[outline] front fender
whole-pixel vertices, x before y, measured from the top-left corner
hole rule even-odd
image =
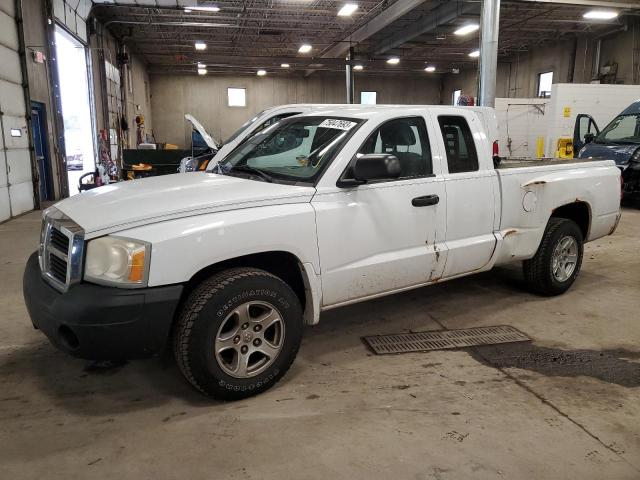
[[[227,260],[247,255],[271,251],[281,251],[290,253],[298,258],[301,264],[312,266],[315,272],[320,272],[315,225],[315,213],[309,203],[299,203],[250,208],[221,212],[165,221],[118,232],[118,235],[143,240],[152,243],[151,261],[149,275],[149,287],[186,282],[205,267]]]

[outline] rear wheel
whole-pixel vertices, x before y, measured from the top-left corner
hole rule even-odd
[[[236,400],[260,393],[275,384],[287,371],[295,358],[300,345],[303,327],[301,307],[298,298],[288,285],[277,277],[265,271],[247,268],[237,268],[225,271],[210,278],[196,288],[185,303],[179,319],[174,340],[174,351],[178,365],[184,375],[194,387],[206,394],[223,400]]]
[[[552,217],[549,221],[536,255],[531,259],[524,262],[523,267],[525,279],[531,290],[537,293],[550,296],[562,294],[569,289],[574,282],[580,270],[583,256],[583,238],[581,230],[576,223],[571,220]]]

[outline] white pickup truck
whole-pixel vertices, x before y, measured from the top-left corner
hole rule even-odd
[[[317,324],[321,311],[490,269],[496,265],[523,260],[525,278],[533,291],[545,295],[561,294],[572,285],[581,267],[584,243],[614,232],[620,218],[620,173],[612,161],[543,162],[494,168],[487,124],[495,131],[495,115],[462,107],[411,107],[377,108],[346,106],[334,110],[311,112],[281,120],[240,144],[213,171],[163,176],[105,186],[62,201],[44,212],[40,250],[29,259],[24,276],[24,297],[33,322],[58,348],[82,358],[115,359],[150,356],[172,345],[180,369],[192,385],[206,394],[225,399],[238,399],[266,390],[285,374],[296,356],[305,324]]]

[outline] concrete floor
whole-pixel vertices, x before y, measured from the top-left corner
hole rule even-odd
[[[39,214],[33,213],[0,226],[0,479],[130,478],[243,479],[309,478],[482,479],[506,478],[640,479],[640,210],[626,209],[617,233],[588,245],[580,278],[569,293],[557,298],[539,298],[524,291],[519,268],[508,268],[325,313],[318,327],[308,328],[298,359],[284,380],[264,395],[235,403],[216,403],[199,396],[183,381],[172,361],[158,359],[131,363],[115,369],[99,370],[54,350],[28,320],[21,293],[21,278],[26,258],[37,246]],[[440,328],[440,324],[452,328],[509,323],[530,335],[535,342],[506,347],[373,357],[359,340],[362,335]]]

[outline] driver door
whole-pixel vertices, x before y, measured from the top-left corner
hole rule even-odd
[[[397,156],[401,166],[401,177],[396,179],[374,181],[356,187],[336,188],[316,195],[312,201],[316,214],[319,253],[322,277],[323,307],[333,306],[408,288],[438,279],[442,273],[445,256],[437,240],[444,237],[445,192],[443,179],[433,173],[430,139],[435,136],[428,132],[424,117],[406,117],[393,119],[382,123],[359,148],[357,155],[373,153],[387,153]],[[348,167],[342,176],[349,179],[350,172]]]
[[[573,149],[574,157],[578,156],[579,152],[587,142],[585,137],[589,134],[596,136],[600,133],[600,131],[593,117],[587,114],[579,114],[576,119],[574,128],[573,143]]]

